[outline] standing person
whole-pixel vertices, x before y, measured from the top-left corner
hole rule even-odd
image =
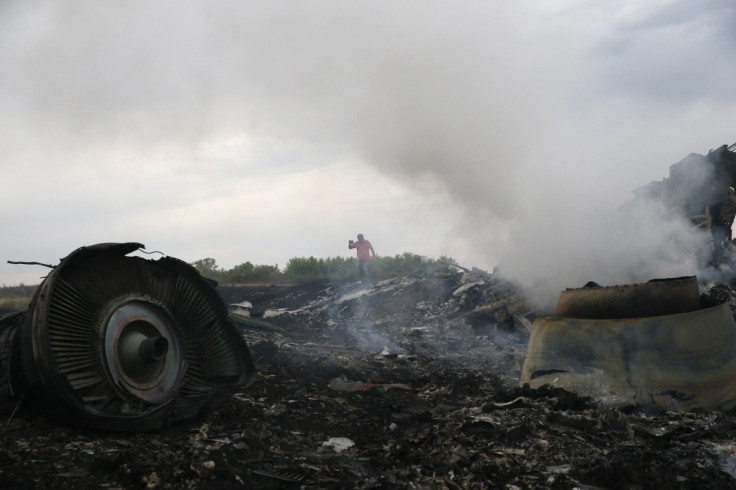
[[[363,234],[357,234],[357,243],[349,239],[349,249],[356,249],[361,283],[370,283],[367,271],[367,266],[371,258],[371,254],[375,257],[376,255],[371,243],[364,238]]]

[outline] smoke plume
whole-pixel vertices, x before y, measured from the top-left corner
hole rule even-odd
[[[728,142],[736,95],[730,85],[736,66],[726,62],[736,42],[733,32],[736,8],[726,2],[673,0],[636,8],[618,3],[597,6],[574,0],[548,7],[526,2],[373,1],[369,2],[303,2],[214,0],[209,2],[126,2],[102,6],[94,2],[3,2],[0,18],[0,53],[5,63],[0,83],[0,142],[9,171],[2,194],[12,204],[23,198],[43,205],[63,234],[71,226],[73,241],[85,230],[118,231],[108,223],[124,221],[128,232],[151,218],[151,208],[170,218],[166,237],[190,235],[186,202],[209,199],[205,215],[224,215],[213,195],[242,191],[224,184],[257,173],[282,174],[341,160],[370,165],[462,218],[454,222],[426,220],[427,233],[444,237],[443,253],[488,270],[499,262],[506,272],[528,284],[571,285],[584,277],[605,282],[638,279],[690,270],[688,255],[699,239],[677,220],[656,209],[641,209],[636,216],[615,217],[611,211],[630,198],[629,190],[662,177],[668,165],[688,153]],[[287,148],[305,158],[261,158],[257,166],[243,156],[253,141],[257,149]],[[388,215],[384,239],[394,239],[398,250],[406,239]],[[48,234],[39,216],[29,213],[20,218]],[[221,246],[242,252],[242,240]],[[24,236],[25,242],[48,242],[34,236]],[[223,231],[210,241],[229,240]],[[365,193],[374,190],[373,182],[364,182]],[[325,187],[340,188],[340,182],[325,182]],[[177,253],[177,246],[155,245]],[[243,220],[234,211],[229,221]],[[124,199],[107,190],[117,188]],[[6,211],[4,223],[15,219]]]

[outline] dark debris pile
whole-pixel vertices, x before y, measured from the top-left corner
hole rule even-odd
[[[2,430],[0,450],[0,487],[5,488],[427,488],[736,488],[736,414],[715,412],[649,413],[599,408],[593,401],[559,389],[546,388],[535,390],[517,386],[528,334],[525,324],[529,311],[511,286],[488,274],[462,274],[437,277],[395,279],[364,288],[358,284],[338,285],[324,281],[292,286],[251,286],[220,288],[226,303],[252,302],[251,317],[239,319],[259,373],[251,387],[191,424],[173,426],[154,433],[127,434],[72,431],[19,411]]]

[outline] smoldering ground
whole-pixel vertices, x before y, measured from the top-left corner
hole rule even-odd
[[[227,303],[252,298],[254,308],[290,311],[267,319],[281,328],[244,328],[259,374],[248,388],[209,413],[183,426],[167,427],[155,433],[106,434],[67,430],[17,413],[0,435],[0,481],[6,488],[83,486],[179,488],[190,487],[264,488],[487,488],[491,485],[542,488],[594,487],[599,488],[736,488],[732,447],[736,434],[733,414],[718,412],[667,412],[656,415],[602,408],[586,399],[560,389],[504,388],[504,383],[515,378],[524,354],[525,343],[512,340],[512,331],[499,331],[495,338],[479,327],[473,335],[458,336],[457,329],[470,328],[459,313],[481,294],[509,292],[511,288],[459,274],[405,281],[404,287],[389,289],[372,311],[384,331],[407,350],[403,353],[366,352],[334,336],[353,316],[348,309],[331,325],[324,309],[354,291],[349,283],[344,289],[328,283],[232,288],[227,295]]]

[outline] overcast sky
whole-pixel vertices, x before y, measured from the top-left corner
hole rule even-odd
[[[730,0],[584,1],[332,0],[84,1],[3,0],[0,4],[0,192],[2,224],[0,284],[38,283],[46,268],[5,264],[7,260],[53,263],[80,246],[104,242],[136,241],[188,262],[212,256],[223,269],[245,262],[284,266],[290,257],[352,256],[346,240],[365,233],[380,256],[411,252],[435,258],[447,254],[465,266],[492,270],[499,262],[527,282],[545,280],[534,273],[553,263],[552,275],[584,265],[595,275],[595,264],[648,262],[639,255],[665,245],[656,239],[633,247],[615,220],[601,232],[584,215],[615,208],[632,197],[631,190],[667,176],[669,166],[686,156],[736,142],[736,62],[736,3]],[[602,240],[594,254],[581,259],[594,237]],[[651,273],[678,274],[687,264],[680,266]]]

